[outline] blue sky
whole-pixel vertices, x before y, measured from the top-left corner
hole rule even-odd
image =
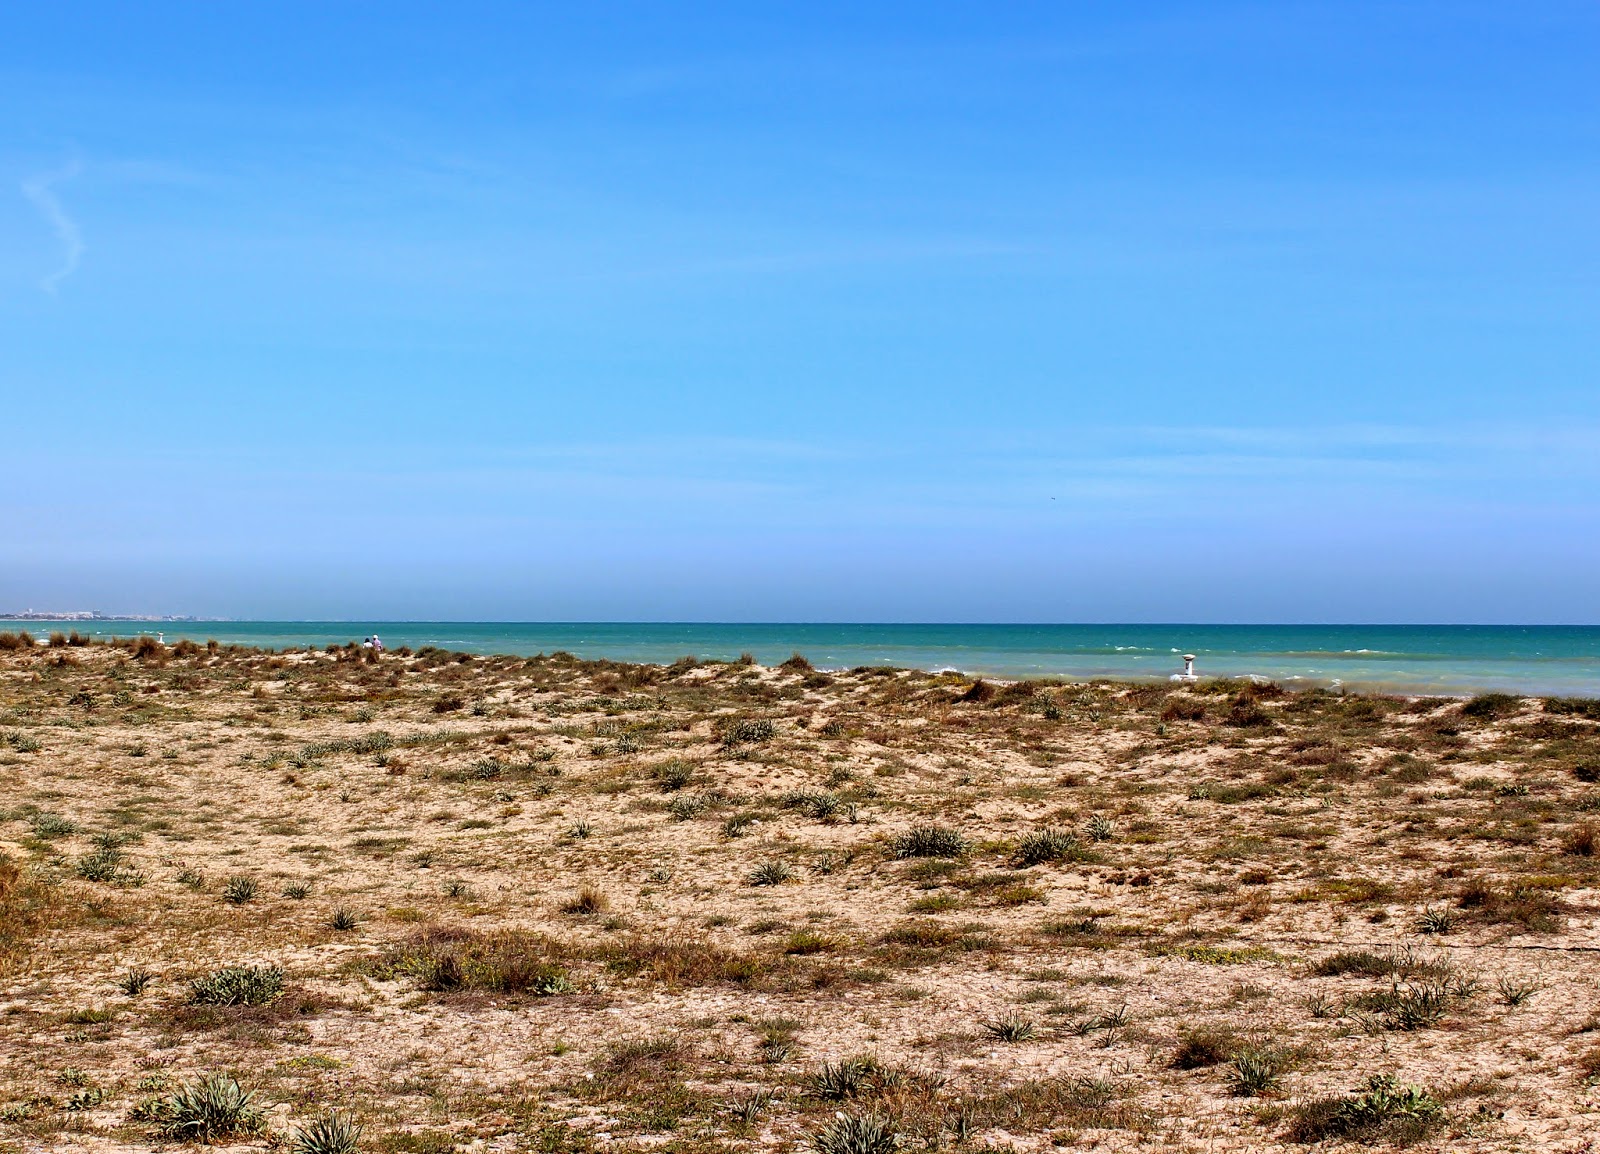
[[[0,459],[0,605],[272,617],[795,620],[1600,621],[1600,11],[1590,2],[899,4],[42,4],[21,0],[0,10],[0,379],[8,438]]]

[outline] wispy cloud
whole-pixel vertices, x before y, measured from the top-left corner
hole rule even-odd
[[[74,159],[61,169],[31,177],[23,182],[22,191],[37,209],[56,234],[62,245],[62,257],[60,265],[41,280],[40,285],[44,291],[54,294],[61,283],[78,268],[85,249],[81,231],[75,220],[68,214],[55,192],[55,186],[73,178],[81,171],[81,164]]]

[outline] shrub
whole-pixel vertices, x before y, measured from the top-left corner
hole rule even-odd
[[[208,975],[190,981],[190,1003],[219,1006],[264,1005],[274,1001],[283,993],[284,973],[280,966],[234,966],[217,970]]]
[[[168,649],[154,637],[144,635],[137,638],[133,644],[132,653],[135,659],[159,664],[164,663],[168,655]]]
[[[1448,962],[1434,961],[1417,958],[1410,947],[1386,951],[1354,950],[1337,952],[1314,963],[1310,972],[1315,976],[1331,977],[1352,974],[1369,977],[1410,976],[1430,976],[1441,979],[1447,977],[1451,969]]]
[[[881,940],[886,943],[923,949],[941,949],[957,944],[963,936],[963,930],[939,920],[925,918],[902,921],[884,933]]]
[[[857,1115],[838,1114],[832,1122],[812,1136],[812,1144],[818,1154],[891,1154],[900,1147],[900,1139],[891,1117],[875,1111]]]
[[[1206,715],[1206,705],[1202,702],[1191,698],[1181,697],[1169,698],[1160,716],[1162,721],[1203,721]]]
[[[1297,1110],[1289,1128],[1289,1136],[1296,1141],[1310,1143],[1332,1138],[1346,1138],[1364,1141],[1388,1140],[1396,1142],[1419,1139],[1444,1123],[1444,1111],[1440,1103],[1423,1088],[1404,1083],[1392,1075],[1374,1075],[1368,1079],[1362,1091],[1348,1097],[1318,1099],[1304,1104]]]
[[[1572,856],[1591,857],[1595,855],[1597,831],[1593,824],[1585,823],[1570,831],[1563,844],[1563,851]]]
[[[447,992],[479,991],[501,993],[529,993],[543,997],[572,991],[573,985],[553,943],[543,937],[510,930],[484,934],[475,931],[435,928],[418,935],[410,944],[389,958],[390,969],[414,977],[424,990]]]
[[[1069,832],[1057,829],[1045,829],[1032,832],[1024,836],[1018,846],[1014,859],[1016,865],[1025,868],[1038,864],[1068,861],[1084,861],[1086,855],[1077,837]]]
[[[733,799],[719,789],[701,792],[680,794],[668,805],[668,812],[675,821],[688,821],[713,808],[728,804]]]
[[[263,1113],[254,1103],[254,1093],[245,1091],[237,1081],[220,1074],[210,1074],[194,1082],[186,1082],[172,1095],[155,1103],[149,1112],[158,1125],[159,1132],[165,1137],[209,1144],[220,1138],[260,1133],[265,1124]]]
[[[289,1148],[293,1154],[354,1154],[358,1150],[362,1129],[349,1115],[336,1111],[325,1114],[309,1124],[292,1132],[289,1138]]]
[[[762,976],[766,965],[761,959],[698,941],[663,940],[659,938],[631,935],[624,938],[607,942],[598,952],[611,972],[625,976],[648,972],[655,981],[669,985],[698,986],[727,981],[744,986]]]
[[[901,859],[912,858],[954,858],[963,856],[969,849],[968,841],[957,831],[941,826],[921,826],[912,829],[894,840],[892,847],[894,857]]]
[[[137,996],[145,990],[154,979],[154,975],[141,968],[134,968],[117,980],[117,987],[126,995],[130,997]]]
[[[1515,714],[1520,711],[1523,701],[1521,697],[1504,693],[1493,692],[1477,695],[1463,705],[1461,711],[1462,715],[1481,720],[1498,720]]]
[[[689,785],[693,777],[694,767],[690,763],[678,758],[673,758],[656,766],[653,772],[663,792],[676,792]]]
[[[596,915],[607,911],[610,907],[609,899],[604,893],[591,886],[585,886],[571,899],[561,906],[562,912],[573,915],[588,916]]]
[[[1238,1034],[1233,1030],[1210,1027],[1198,1027],[1189,1030],[1180,1036],[1179,1044],[1171,1062],[1174,1068],[1184,1070],[1211,1067],[1230,1060],[1242,1049],[1243,1044]]]
[[[1574,715],[1600,721],[1600,698],[1565,697],[1545,699],[1544,710],[1547,714]]]
[[[1231,704],[1226,723],[1230,726],[1240,728],[1258,728],[1272,726],[1272,717],[1257,702],[1253,695],[1241,694]]]
[[[980,677],[959,697],[959,701],[982,704],[990,701],[997,696],[997,690]]]

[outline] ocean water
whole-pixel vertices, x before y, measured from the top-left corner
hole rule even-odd
[[[684,656],[727,660],[748,652],[767,665],[801,652],[820,668],[889,665],[1017,678],[1029,677],[1163,679],[1182,669],[1181,654],[1194,653],[1201,676],[1260,676],[1291,685],[1331,685],[1399,692],[1456,694],[1493,689],[1538,694],[1600,696],[1600,626],[884,624],[585,623],[222,621],[163,623],[105,621],[68,623],[86,634],[120,637],[161,630],[169,642],[185,637],[272,648],[343,643],[377,633],[388,648],[431,645],[470,652],[528,655],[564,650],[585,658],[667,663]],[[31,622],[35,634],[52,628],[48,623]]]

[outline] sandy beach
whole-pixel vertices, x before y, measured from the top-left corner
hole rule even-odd
[[[236,1079],[261,1115],[219,1144],[262,1148],[334,1109],[360,1122],[363,1148],[400,1154],[468,1150],[938,1149],[1275,1150],[1344,1143],[1478,1151],[1590,1150],[1600,1070],[1600,1000],[1596,994],[1600,701],[1484,696],[1465,701],[1300,693],[1228,680],[1178,686],[984,681],[883,668],[821,674],[805,662],[650,665],[352,648],[287,653],[147,642],[78,644],[0,649],[0,1150],[142,1150],[174,1140],[174,1094],[210,1072]]]

